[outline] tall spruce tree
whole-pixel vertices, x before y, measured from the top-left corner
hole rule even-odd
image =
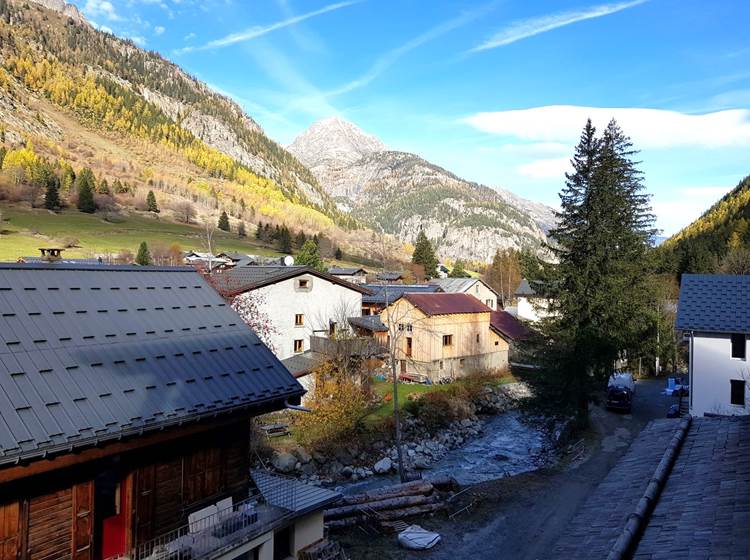
[[[59,193],[60,181],[56,175],[52,174],[50,178],[48,178],[45,196],[45,208],[52,210],[60,208],[61,204]]]
[[[295,260],[296,264],[301,265],[305,265],[317,270],[324,272],[326,271],[325,265],[320,255],[319,248],[317,244],[312,240],[308,239],[301,248]]]
[[[158,207],[155,195],[153,191],[149,190],[147,194],[146,203],[147,201],[147,211],[155,213],[159,213],[160,211]]]
[[[83,168],[76,177],[75,181],[78,195],[77,204],[78,210],[85,213],[93,213],[96,211],[96,207],[94,199],[95,183],[95,179],[93,173],[90,168]]]
[[[222,211],[222,212],[218,220],[218,226],[217,224],[218,229],[228,232],[230,231],[230,224],[228,216],[226,211]]]
[[[636,153],[629,139],[613,119],[599,138],[591,122],[587,122],[572,160],[573,172],[566,175],[566,183],[560,195],[561,205],[557,226],[548,234],[555,242],[547,247],[556,257],[556,264],[542,263],[525,267],[534,289],[547,298],[551,315],[541,323],[546,341],[547,370],[552,374],[560,395],[585,418],[590,392],[604,386],[618,358],[623,355],[637,353],[650,318],[649,243],[654,233],[649,197],[644,191],[642,175],[633,159]]]
[[[240,221],[238,225],[237,232],[238,237],[243,238],[247,237],[246,228],[244,221]]]
[[[152,258],[147,244],[144,240],[140,245],[135,259],[135,263],[142,266],[146,266],[152,264]]]
[[[426,236],[427,235],[421,229],[416,240],[412,259],[412,263],[422,265],[424,269],[424,273],[427,278],[433,278],[437,276],[437,269],[438,261],[432,244]]]
[[[292,237],[289,229],[284,224],[279,230],[277,241],[277,245],[280,252],[288,254],[292,252]]]

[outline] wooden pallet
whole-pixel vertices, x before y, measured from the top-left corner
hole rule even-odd
[[[344,552],[339,543],[327,539],[323,539],[303,549],[298,552],[298,560],[348,560]]]

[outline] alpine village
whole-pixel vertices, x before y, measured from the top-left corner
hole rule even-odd
[[[30,560],[745,559],[750,558],[750,192],[749,6],[739,0],[705,3],[638,0],[611,4],[347,1],[0,0],[0,560]],[[396,145],[409,146],[457,170],[452,172]]]

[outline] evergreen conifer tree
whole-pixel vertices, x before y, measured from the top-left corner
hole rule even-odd
[[[230,231],[230,225],[228,216],[226,211],[222,211],[222,212],[218,220],[218,224],[217,226],[220,230],[228,232]]]
[[[295,263],[301,265],[305,265],[320,271],[325,272],[326,268],[320,255],[318,245],[312,240],[308,239],[303,245],[295,259]]]
[[[150,252],[146,242],[144,240],[140,245],[135,259],[135,263],[142,266],[146,266],[152,264],[152,260]]]
[[[240,221],[238,225],[237,233],[238,237],[242,238],[246,237],[246,229],[244,221]]]
[[[547,247],[556,257],[556,264],[526,263],[526,269],[533,288],[549,302],[550,315],[541,325],[547,341],[548,371],[552,372],[561,396],[585,418],[591,391],[604,386],[611,373],[616,359],[624,353],[634,355],[638,350],[653,312],[651,295],[649,242],[654,234],[649,198],[643,191],[642,175],[637,169],[632,144],[613,119],[599,139],[590,121],[586,123],[572,161],[574,172],[566,174],[557,226],[549,233],[556,243]]]
[[[338,260],[342,260],[343,258],[343,253],[340,247],[337,247],[335,251],[335,258]]]
[[[45,196],[45,208],[52,210],[60,208],[61,204],[59,193],[60,182],[56,175],[53,174],[48,181]]]
[[[303,246],[307,239],[307,237],[304,231],[300,230],[295,237],[295,239],[294,243],[297,249],[299,249]]]
[[[160,211],[158,207],[155,195],[153,191],[149,189],[147,196],[146,203],[147,201],[147,210],[150,212],[159,213]]]
[[[464,265],[462,260],[458,259],[455,263],[449,274],[449,277],[454,278],[466,278],[470,276],[465,270]]]
[[[433,278],[437,276],[437,269],[438,261],[433,248],[432,244],[426,236],[424,231],[420,230],[416,240],[412,259],[412,263],[422,265],[424,269],[424,273],[427,278]]]
[[[94,213],[96,209],[94,198],[95,180],[93,173],[90,168],[83,168],[79,173],[75,180],[78,195],[77,206],[78,210],[85,213]]]
[[[292,241],[291,234],[288,228],[284,225],[279,229],[279,233],[277,241],[277,244],[280,252],[288,254],[292,252]]]
[[[260,220],[257,225],[255,234],[255,238],[259,240],[262,238],[263,234],[263,224]]]

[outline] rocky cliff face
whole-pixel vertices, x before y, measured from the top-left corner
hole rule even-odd
[[[317,122],[295,139],[288,149],[310,169],[327,192],[357,217],[407,241],[413,241],[421,229],[433,241],[442,257],[489,261],[497,249],[512,248],[538,248],[545,239],[545,231],[552,225],[554,218],[552,209],[517,196],[507,191],[500,191],[461,179],[448,171],[413,154],[390,150],[378,139],[365,133],[352,124],[337,118]]]

